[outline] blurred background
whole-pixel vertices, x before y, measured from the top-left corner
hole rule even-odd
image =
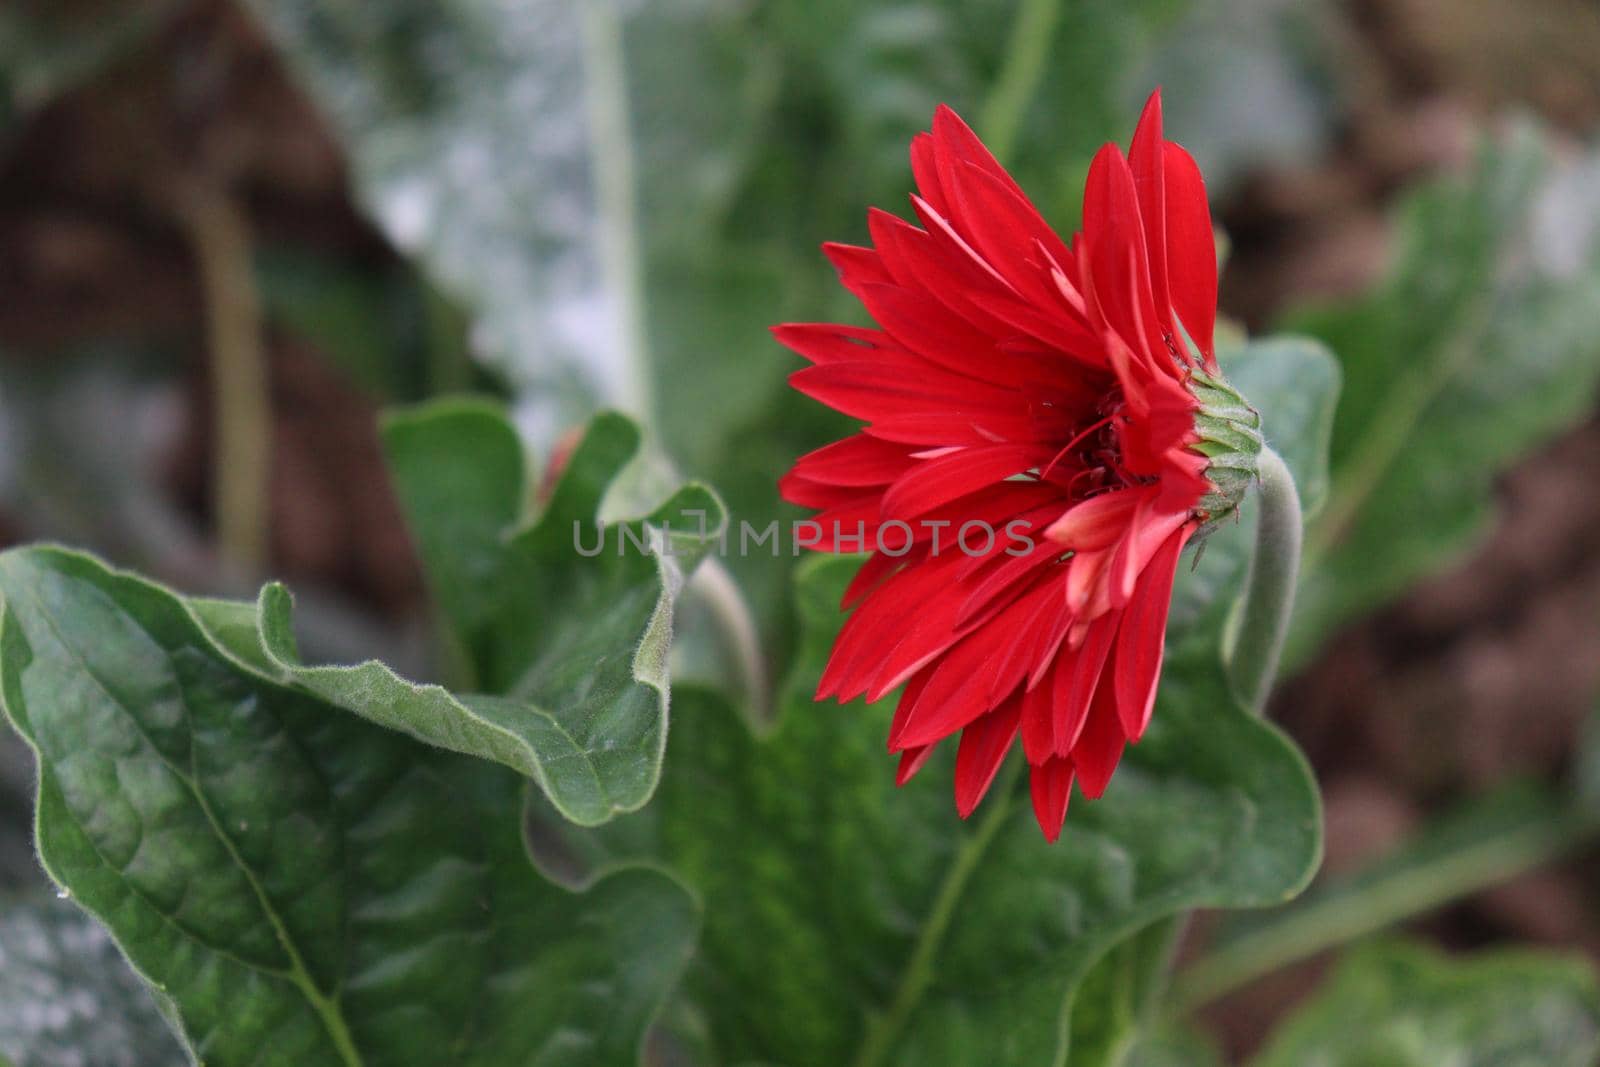
[[[1452,949],[1521,942],[1600,955],[1600,877],[1592,820],[1567,817],[1598,776],[1579,744],[1600,686],[1600,114],[1600,7],[1591,0],[769,0],[323,0],[9,0],[0,7],[0,542],[61,539],[194,592],[246,595],[268,574],[297,590],[310,658],[381,656],[414,677],[431,672],[424,588],[385,475],[374,424],[383,407],[465,389],[504,395],[542,455],[598,404],[639,414],[676,470],[711,481],[755,525],[782,514],[774,482],[796,455],[839,434],[830,415],[783,388],[794,361],[764,331],[782,319],[857,318],[816,247],[824,239],[866,242],[865,207],[906,208],[908,139],[946,101],[977,127],[1061,231],[1074,229],[1087,159],[1105,139],[1125,140],[1148,89],[1164,85],[1168,134],[1200,157],[1227,246],[1221,309],[1245,329],[1309,331],[1330,343],[1346,366],[1346,397],[1335,423],[1333,493],[1314,532],[1302,621],[1273,714],[1309,754],[1327,799],[1326,893],[1375,880],[1408,895],[1411,930]],[[1241,1057],[1324,973],[1321,955],[1266,976],[1235,974],[1200,996],[1202,1026]],[[42,885],[27,839],[32,770],[19,742],[0,736],[0,894]],[[779,672],[790,640],[784,563],[731,560]],[[1188,951],[1223,932],[1201,921]]]

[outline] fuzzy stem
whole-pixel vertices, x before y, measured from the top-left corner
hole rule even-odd
[[[740,685],[759,721],[765,722],[771,719],[771,693],[757,625],[741,590],[724,563],[714,555],[701,561],[688,586],[709,609],[729,647]]]
[[[1272,687],[1290,619],[1298,575],[1303,528],[1301,506],[1294,479],[1281,457],[1268,446],[1259,453],[1260,503],[1255,542],[1238,629],[1232,647],[1229,668],[1236,691],[1252,711],[1260,715]]]

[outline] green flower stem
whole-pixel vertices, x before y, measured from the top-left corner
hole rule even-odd
[[[1260,489],[1256,538],[1240,620],[1230,648],[1229,669],[1236,690],[1249,709],[1260,714],[1271,689],[1290,620],[1299,568],[1303,523],[1299,496],[1292,476],[1282,458],[1268,446],[1259,455]]]
[[[1036,93],[1048,60],[1061,7],[1060,0],[1021,0],[1002,67],[981,113],[980,128],[990,150],[1003,164],[1009,161],[1024,112]]]
[[[991,788],[985,812],[975,832],[965,838],[954,855],[928,917],[923,924],[889,1007],[870,1021],[861,1049],[854,1062],[855,1067],[877,1067],[885,1061],[894,1043],[925,994],[934,976],[934,963],[970,879],[1010,815],[1023,763],[1020,759],[1008,759]]]
[[[742,591],[724,563],[712,555],[701,561],[689,582],[688,591],[699,599],[710,611],[727,643],[741,690],[750,703],[758,721],[768,722],[772,719],[771,690],[757,625]]]
[[[1529,819],[1428,862],[1380,876],[1360,888],[1331,893],[1291,909],[1262,928],[1231,941],[1183,970],[1175,983],[1171,1007],[1176,1015],[1186,1014],[1283,967],[1383,929],[1537,868],[1594,837],[1595,822],[1577,817],[1553,820],[1541,811]]]

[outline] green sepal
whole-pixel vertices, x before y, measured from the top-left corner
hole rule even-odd
[[[1221,376],[1197,367],[1191,374],[1189,387],[1200,406],[1193,422],[1197,438],[1190,448],[1208,459],[1205,475],[1212,488],[1195,507],[1202,524],[1198,536],[1202,538],[1215,529],[1222,520],[1236,514],[1249,488],[1259,481],[1259,456],[1264,444],[1261,415]]]

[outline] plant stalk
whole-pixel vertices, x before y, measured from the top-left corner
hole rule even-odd
[[[1272,688],[1290,620],[1298,577],[1303,529],[1301,505],[1292,474],[1280,456],[1268,446],[1259,455],[1260,489],[1256,537],[1238,626],[1229,658],[1229,670],[1235,689],[1248,708],[1260,715]]]

